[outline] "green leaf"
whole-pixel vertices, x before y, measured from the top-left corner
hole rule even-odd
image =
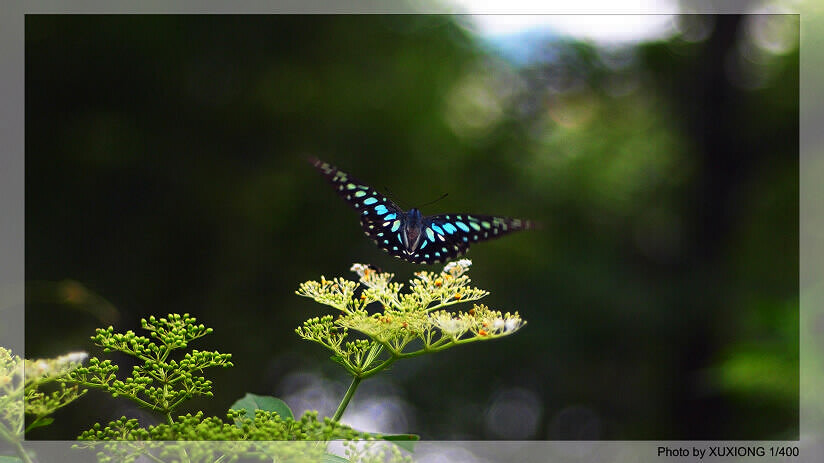
[[[254,418],[254,410],[261,410],[278,413],[281,418],[289,418],[294,419],[294,415],[288,405],[280,399],[269,396],[263,396],[247,393],[244,397],[238,400],[230,406],[230,409],[240,410],[245,409],[247,417]]]
[[[413,434],[393,434],[389,435],[381,434],[372,434],[377,438],[395,443],[399,447],[400,447],[410,452],[414,452],[414,442],[420,440],[420,436]]]
[[[18,457],[10,456],[6,456],[0,455],[0,463],[22,463],[22,460]]]
[[[349,460],[340,456],[328,453],[325,453],[321,459],[321,463],[349,463]]]
[[[50,417],[46,417],[41,419],[33,421],[25,430],[27,432],[33,429],[51,424],[54,420],[54,418]]]

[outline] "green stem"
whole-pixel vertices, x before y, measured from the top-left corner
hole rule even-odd
[[[365,379],[381,371],[386,368],[393,363],[398,359],[403,357],[407,354],[401,354],[399,355],[394,355],[373,368],[362,372],[359,376],[361,380]]]
[[[347,391],[337,409],[333,417],[333,421],[339,421],[352,397],[355,391],[359,385],[362,380],[362,378],[355,376]]]
[[[101,389],[110,393],[117,392],[108,384],[108,380],[102,383],[96,383],[80,380],[71,380],[69,381],[81,386],[96,389]],[[136,396],[119,392],[122,397],[126,397],[143,407],[153,411],[161,411],[162,409],[157,406],[143,400]]]
[[[33,463],[33,462],[23,447],[21,443],[22,431],[20,431],[16,434],[12,434],[12,430],[6,430],[2,424],[0,424],[0,437],[14,446],[15,451],[24,463]]]
[[[33,463],[32,459],[31,459],[26,451],[23,447],[20,441],[15,439],[13,442],[16,452],[23,462],[28,463]]]
[[[139,447],[137,455],[140,455],[145,456],[154,461],[160,463],[165,463],[165,462],[151,453],[151,448]],[[135,448],[137,447],[132,447]]]
[[[169,414],[171,414],[171,411],[177,408],[178,404],[179,405],[186,400],[190,399],[192,397],[183,396],[170,406],[168,407],[169,411]]]

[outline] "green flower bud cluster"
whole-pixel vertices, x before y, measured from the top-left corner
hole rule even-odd
[[[231,367],[231,354],[224,354],[214,351],[201,351],[194,349],[184,354],[180,360],[170,359],[174,352],[187,348],[190,342],[211,333],[212,329],[196,323],[196,319],[186,314],[170,314],[164,318],[151,317],[141,320],[141,327],[148,332],[151,338],[137,335],[132,331],[117,334],[112,327],[98,329],[91,339],[94,344],[103,348],[103,352],[120,352],[136,358],[141,362],[133,368],[129,377],[118,379],[117,375],[119,367],[108,360],[102,361],[95,357],[90,359],[87,366],[74,369],[69,376],[70,380],[82,386],[106,390],[115,397],[126,397],[143,407],[164,414],[168,422],[172,423],[171,412],[185,401],[197,396],[212,396],[212,382],[201,375],[203,369],[214,367]]]
[[[111,440],[199,441],[227,440],[278,441],[291,441],[300,440],[323,441],[338,439],[375,439],[370,434],[356,431],[349,427],[338,423],[328,418],[318,419],[317,411],[308,411],[298,420],[288,417],[282,418],[277,413],[263,410],[256,410],[253,416],[246,416],[246,410],[229,410],[226,416],[228,421],[212,416],[206,416],[201,412],[179,416],[170,424],[161,424],[142,429],[136,419],[130,419],[123,417],[104,426],[97,423],[93,428],[82,433],[78,440],[106,441]]]
[[[142,429],[136,419],[121,418],[104,426],[97,424],[78,438],[86,442],[77,447],[97,449],[98,462],[131,462],[142,456],[152,455],[154,461],[171,461],[203,462],[248,460],[301,462],[306,461],[323,461],[326,447],[318,441],[341,440],[373,440],[379,437],[358,431],[327,418],[319,419],[316,412],[308,411],[298,421],[290,417],[283,418],[275,412],[256,410],[253,416],[246,416],[246,410],[229,410],[225,420],[218,417],[207,417],[201,412],[179,416],[170,424],[161,424]],[[292,441],[291,445],[283,445],[272,441]],[[110,441],[127,441],[114,443]]]
[[[414,463],[412,455],[404,454],[398,446],[384,443],[369,442],[365,444],[361,442],[350,442],[344,442],[346,460],[352,463]]]

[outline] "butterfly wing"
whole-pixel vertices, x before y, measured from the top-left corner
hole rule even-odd
[[[426,217],[425,222],[425,237],[428,242],[425,246],[422,242],[421,250],[426,251],[428,245],[432,244],[434,250],[429,257],[438,259],[431,262],[438,262],[454,258],[465,253],[472,243],[497,238],[516,231],[536,228],[533,221],[506,217],[469,214],[442,214]]]
[[[455,217],[451,214],[426,217],[424,219],[420,242],[414,254],[399,256],[406,261],[418,264],[433,264],[443,262],[456,257],[465,253],[469,246],[469,243],[463,240],[461,236],[453,233],[448,233],[444,228],[444,224],[449,222],[445,217]]]
[[[359,211],[361,226],[365,234],[387,253],[406,261],[419,264],[432,264],[446,261],[465,253],[472,243],[493,239],[515,231],[535,228],[534,222],[527,220],[496,216],[468,214],[444,214],[424,217],[420,232],[421,236],[415,251],[407,252],[402,233],[411,231],[407,229],[409,215],[387,198],[355,178],[327,163],[315,158],[308,159],[328,180],[333,186],[336,192],[354,208]],[[418,231],[418,225],[408,225]]]
[[[316,158],[308,158],[315,167],[333,186],[336,192],[354,208],[359,211],[362,219],[377,219],[392,213],[399,214],[398,219],[404,212],[390,200],[379,193],[373,188],[331,165]]]
[[[371,187],[329,164],[316,158],[308,159],[320,173],[324,175],[333,186],[336,192],[354,208],[359,211],[361,226],[365,234],[375,242],[380,248],[396,257],[405,258],[404,249],[399,233],[405,225],[406,214],[390,200]]]

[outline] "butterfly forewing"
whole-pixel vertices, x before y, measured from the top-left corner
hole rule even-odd
[[[366,235],[374,241],[381,249],[399,258],[406,258],[405,250],[401,235],[405,225],[406,214],[390,200],[371,187],[333,166],[318,159],[310,158],[310,162],[330,181],[338,194],[354,208],[359,211],[361,226]]]
[[[447,248],[447,258],[453,258],[466,252],[470,244],[496,238],[512,232],[532,228],[532,221],[506,217],[470,214],[441,214],[427,217],[427,227],[426,236],[436,247]]]
[[[390,200],[379,193],[374,189],[335,167],[316,158],[308,159],[330,182],[338,194],[360,213],[362,225],[364,224],[364,219],[372,220],[381,218],[393,213],[397,214],[398,218],[402,218],[404,212]],[[365,227],[364,231],[369,234]]]
[[[506,217],[470,214],[443,214],[427,217],[428,221],[433,225],[434,231],[440,233],[454,241],[466,244],[483,241],[496,238],[515,231],[534,228],[531,221]]]

